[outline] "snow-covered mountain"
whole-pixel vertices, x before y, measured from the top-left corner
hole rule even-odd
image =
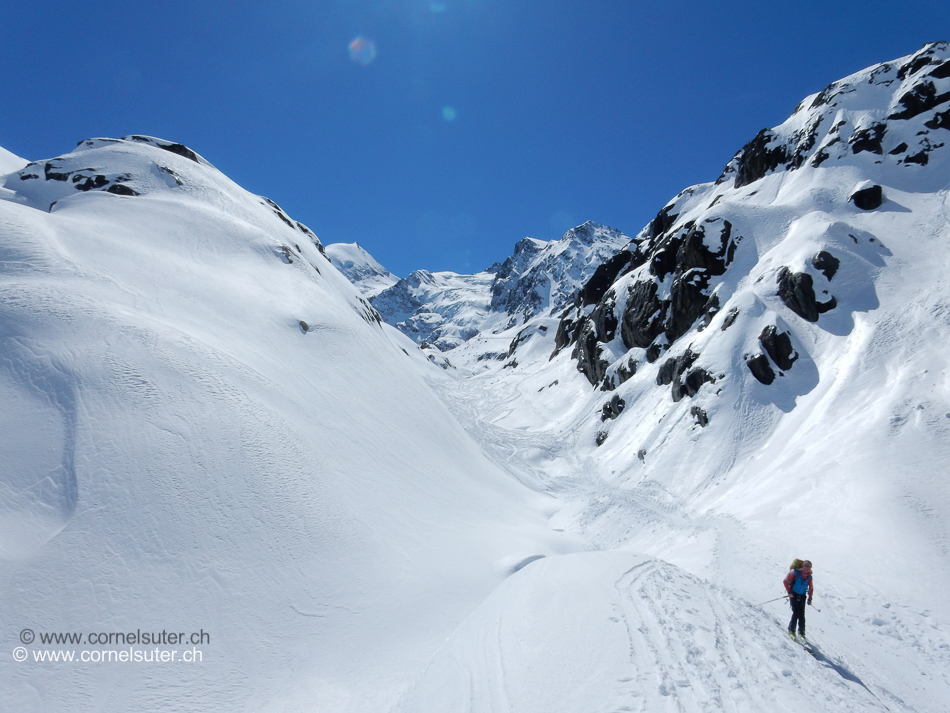
[[[950,290],[942,276],[950,263],[949,46],[942,42],[840,80],[805,100],[787,123],[762,132],[734,156],[719,179],[684,190],[634,238],[588,223],[553,243],[524,239],[507,261],[475,276],[416,272],[368,301],[329,260],[335,253],[272,202],[244,191],[185,146],[147,137],[86,141],[70,154],[29,164],[11,159],[0,192],[0,617],[12,654],[0,659],[5,706],[26,711],[210,710],[282,710],[507,713],[614,711],[944,711],[950,703],[950,483],[945,476],[950,459]],[[119,646],[42,644],[42,633],[156,631],[211,632],[200,663],[40,662],[39,651],[99,652]],[[813,656],[785,636],[788,612],[780,582],[794,556],[815,562],[816,596],[807,616]],[[376,262],[350,249],[354,269]]]
[[[357,243],[335,243],[326,246],[326,253],[335,267],[360,289],[361,293],[367,297],[372,298],[397,283],[400,279],[392,274],[377,261]]]
[[[562,309],[592,275],[596,266],[628,242],[629,238],[611,228],[589,222],[568,231],[560,240],[548,242],[526,237],[516,244],[513,254],[502,263],[496,263],[483,272],[472,275],[417,270],[382,292],[373,294],[363,289],[383,319],[420,344],[431,345],[442,351],[451,350],[480,334],[489,335],[508,330],[534,317]]]
[[[545,501],[489,461],[416,374],[427,363],[412,343],[380,322],[375,311],[331,264],[314,235],[273,203],[239,188],[195,152],[149,137],[84,141],[72,153],[36,162],[0,179],[0,621],[8,644],[0,661],[4,711],[271,710],[384,711],[461,618],[474,609],[523,558],[571,550],[566,537],[545,527]],[[128,643],[114,635],[163,631],[189,634],[189,644],[158,646],[177,662],[79,661],[104,651],[149,651],[157,647]],[[51,633],[81,633],[81,645],[42,645],[41,636]],[[208,633],[210,641],[198,637],[203,660],[184,664],[180,657],[191,650],[190,633]],[[47,651],[72,650],[75,662],[41,662],[33,658]],[[103,645],[87,636],[106,632]]]
[[[445,354],[457,368],[431,380],[496,463],[564,503],[551,526],[584,534],[591,549],[631,553],[600,569],[587,553],[547,563],[504,585],[459,628],[405,701],[405,710],[691,710],[776,710],[818,705],[826,710],[939,710],[950,702],[950,608],[944,595],[950,583],[946,526],[950,514],[950,365],[942,345],[950,338],[950,293],[942,276],[950,262],[950,147],[950,47],[941,42],[835,82],[802,102],[788,122],[760,133],[736,154],[716,181],[687,188],[627,245],[600,265],[562,314],[538,317],[493,336],[511,342],[502,362],[480,360],[489,335],[477,334]],[[822,561],[820,612],[809,613],[812,634],[823,643],[817,669],[772,668],[764,662],[785,659],[761,640],[787,622],[776,578],[795,555]],[[800,702],[785,684],[805,680],[812,693]],[[773,621],[763,629],[756,617],[765,612]],[[587,686],[594,671],[611,673]]]

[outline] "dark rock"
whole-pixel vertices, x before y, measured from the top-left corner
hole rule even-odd
[[[703,309],[703,318],[698,330],[702,331],[711,324],[712,321],[720,309],[720,303],[718,294],[713,294],[708,299]]]
[[[301,329],[304,333],[308,332],[310,328],[309,324],[305,321],[303,320],[299,320],[299,325]]]
[[[631,287],[626,306],[621,319],[621,338],[628,350],[635,347],[648,348],[664,329],[664,313],[657,295],[658,288],[656,283],[652,280],[644,280],[637,283]]]
[[[280,207],[278,204],[270,199],[262,196],[263,200],[282,221],[292,228],[295,228],[294,222],[290,218]]]
[[[120,183],[115,183],[106,188],[106,192],[108,192],[116,195],[129,196],[137,196],[141,194],[130,187]]]
[[[616,304],[614,300],[608,299],[599,303],[592,312],[589,319],[593,324],[598,341],[605,343],[613,340],[616,334],[618,323],[615,313]]]
[[[683,380],[678,390],[674,382],[673,395],[673,401],[677,402],[684,396],[694,397],[698,392],[703,384],[715,382],[715,378],[703,369],[699,368],[690,371]]]
[[[597,303],[625,269],[629,268],[634,269],[640,265],[634,264],[636,255],[624,249],[598,266],[589,280],[581,289],[579,293],[580,305],[585,306]]]
[[[851,145],[852,153],[855,154],[865,151],[880,155],[883,153],[882,141],[886,132],[886,125],[882,123],[874,123],[870,127],[856,131],[849,141]]]
[[[60,167],[56,166],[51,162],[46,162],[44,165],[45,180],[51,180],[64,181],[68,180],[72,172],[60,172]]]
[[[572,339],[575,322],[565,315],[560,321],[555,336],[555,348],[549,360],[554,358],[564,347],[571,343]]]
[[[830,84],[817,94],[815,98],[812,102],[809,108],[814,109],[828,104],[835,95],[836,95],[838,87],[836,83]]]
[[[823,148],[815,153],[812,159],[811,164],[814,168],[818,168],[824,161],[830,158],[830,154]]]
[[[932,57],[927,55],[922,55],[914,58],[910,61],[902,66],[898,71],[897,76],[900,80],[904,80],[908,76],[917,73],[920,69],[933,63],[934,61]]]
[[[918,84],[899,98],[899,103],[905,108],[901,111],[892,114],[887,118],[905,120],[910,119],[943,103],[950,100],[950,92],[937,95],[934,82],[926,81]]]
[[[75,189],[82,191],[97,190],[107,185],[110,182],[106,176],[99,174],[88,178],[78,174],[72,177]]]
[[[950,108],[947,111],[936,113],[932,119],[926,121],[924,125],[931,129],[937,129],[941,128],[950,130]]]
[[[883,202],[883,193],[881,185],[875,185],[861,190],[856,191],[851,195],[850,200],[854,202],[855,206],[863,210],[874,210],[880,207]]]
[[[791,369],[798,356],[792,346],[790,335],[787,331],[779,333],[774,325],[768,325],[759,336],[759,340],[769,357],[781,370],[786,371]]]
[[[707,414],[704,410],[697,406],[693,406],[690,411],[690,414],[696,419],[696,423],[702,427],[706,427],[709,423],[709,419]]]
[[[724,331],[734,324],[740,312],[740,311],[737,307],[733,307],[726,315],[724,319],[721,327],[721,331]]]
[[[840,264],[840,260],[826,251],[821,251],[812,258],[812,264],[818,271],[822,272],[830,282],[839,268]]]
[[[632,376],[636,374],[638,363],[635,359],[631,357],[626,364],[621,364],[617,369],[617,375],[620,382],[622,384],[629,380]]]
[[[646,449],[639,449],[637,454],[637,458],[642,462],[644,462],[645,461],[645,457],[647,453]]]
[[[939,79],[943,79],[950,78],[950,60],[948,60],[943,62],[927,74],[927,76]]]
[[[675,272],[677,268],[677,261],[679,250],[683,242],[683,237],[677,233],[665,238],[652,249],[652,256],[650,262],[650,273],[655,276],[661,281],[669,274]],[[683,228],[689,230],[691,223]]]
[[[33,173],[29,173],[31,174],[18,174],[20,180],[25,180],[38,179],[40,175]]]
[[[816,307],[819,314],[823,314],[829,311],[837,306],[836,298],[832,296],[828,302],[822,303],[817,303]]]
[[[667,232],[673,225],[678,215],[671,213],[673,205],[668,205],[663,208],[651,222],[648,227],[647,233],[650,241],[654,240],[661,235]]]
[[[665,334],[667,338],[667,342],[671,344],[690,329],[702,313],[708,298],[706,294],[709,284],[709,277],[707,269],[697,268],[686,272],[675,279],[671,288],[671,297],[667,314]]]
[[[612,398],[602,406],[601,420],[603,421],[616,419],[623,411],[625,407],[625,402],[619,395],[614,394]]]
[[[769,149],[770,142],[776,137],[770,129],[762,129],[755,138],[743,147],[737,156],[736,176],[734,186],[739,188],[752,183],[760,179],[780,165],[785,164],[789,158],[786,148],[781,145]]]
[[[763,354],[758,354],[746,360],[747,365],[755,378],[763,384],[768,385],[772,384],[776,378],[774,372],[771,367],[767,356]]]
[[[609,434],[605,431],[601,431],[597,433],[595,440],[597,446],[601,446],[606,440]]]
[[[917,164],[924,166],[928,164],[929,160],[928,153],[926,150],[923,150],[918,153],[914,155],[906,157],[904,160],[905,165],[906,164],[912,163]]]
[[[908,145],[904,142],[903,142],[889,152],[889,155],[898,155],[904,152],[908,149]]]
[[[659,357],[661,352],[661,348],[658,344],[654,344],[647,348],[645,353],[645,357],[648,363],[654,363]]]
[[[783,267],[778,274],[778,294],[788,308],[804,319],[810,322],[817,322],[819,314],[814,290],[812,277],[805,273],[792,273],[787,267]]]
[[[191,160],[197,163],[201,163],[196,153],[187,147],[179,143],[169,142],[138,135],[133,135],[124,138],[139,142],[143,142]]]
[[[597,339],[594,325],[589,321],[585,321],[580,328],[576,345],[575,356],[577,360],[577,368],[588,380],[593,385],[597,385],[604,377],[608,364],[600,355],[601,351],[600,344]]]
[[[676,256],[675,269],[680,272],[685,272],[694,268],[701,268],[707,271],[711,276],[718,276],[724,274],[728,265],[734,257],[736,246],[735,242],[731,240],[732,225],[728,220],[724,220],[720,232],[718,250],[710,250],[706,245],[705,227],[701,225],[690,228],[680,246]]]
[[[696,360],[700,356],[687,349],[683,354],[677,357],[668,359],[657,371],[657,385],[671,385],[673,402],[677,402],[685,396],[693,397],[704,383],[715,381],[704,369],[695,369],[689,372],[683,380],[683,376]]]

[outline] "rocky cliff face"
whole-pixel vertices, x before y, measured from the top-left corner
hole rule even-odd
[[[930,190],[943,179],[950,136],[950,50],[946,43],[934,43],[907,57],[881,64],[834,83],[804,100],[782,126],[763,130],[737,153],[714,183],[692,186],[670,201],[625,249],[601,264],[561,316],[554,354],[571,347],[578,369],[594,387],[613,391],[643,365],[660,361],[657,384],[673,386],[673,401],[717,381],[714,374],[702,368],[702,355],[690,345],[707,329],[730,341],[729,330],[739,320],[766,319],[742,357],[749,376],[766,385],[793,369],[810,329],[837,331],[852,312],[874,301],[873,271],[888,253],[865,217],[903,209],[896,196],[897,190]]]

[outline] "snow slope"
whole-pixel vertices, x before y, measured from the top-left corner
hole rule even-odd
[[[83,142],[73,153],[29,166],[5,178],[0,210],[0,459],[0,619],[9,646],[0,661],[3,708],[11,711],[240,710],[385,711],[450,629],[485,597],[522,557],[565,551],[564,537],[545,529],[540,499],[490,463],[418,377],[402,337],[383,329],[375,312],[324,256],[317,238],[272,203],[245,192],[184,146],[143,137]],[[27,653],[56,649],[103,650],[106,646],[40,646],[42,632],[208,632],[200,664],[19,662],[10,653],[27,627],[37,634]]]
[[[0,621],[12,650],[27,632],[200,631],[211,633],[199,664],[39,662],[32,654],[55,647],[28,643],[26,662],[0,656],[3,702],[13,710],[99,710],[539,711],[945,711],[950,703],[950,562],[948,558],[950,385],[947,267],[949,47],[938,44],[839,81],[806,100],[786,124],[761,133],[737,154],[718,180],[680,193],[633,241],[623,240],[589,262],[585,252],[535,263],[552,244],[524,240],[509,266],[475,276],[417,274],[406,319],[429,313],[454,368],[439,369],[404,335],[380,323],[379,314],[331,264],[317,237],[271,202],[241,190],[188,148],[148,137],[83,142],[73,154],[28,165],[3,178],[0,193],[0,458]],[[807,612],[814,656],[788,639],[780,582],[793,556],[815,562],[816,606]]]
[[[0,175],[7,174],[20,169],[29,162],[19,157],[0,146]]]
[[[947,272],[950,172],[947,148],[950,48],[942,43],[855,74],[806,99],[787,122],[756,137],[730,162],[719,181],[689,188],[669,203],[624,251],[604,262],[563,315],[529,320],[512,342],[503,363],[479,360],[481,334],[446,354],[457,369],[430,377],[459,418],[499,465],[563,503],[550,525],[584,536],[592,550],[616,550],[648,556],[681,593],[661,592],[669,603],[647,605],[624,572],[635,564],[579,564],[588,553],[516,575],[460,627],[405,702],[405,710],[778,710],[806,705],[795,690],[806,687],[809,707],[821,710],[945,710],[950,704],[950,567],[946,524],[950,519],[950,382]],[[764,637],[781,636],[788,619],[779,581],[794,556],[815,561],[819,609],[809,612],[809,630],[825,656],[778,678],[796,652]],[[572,672],[589,665],[573,653],[590,652],[612,609],[627,612],[632,642],[609,644],[629,656],[591,667],[605,673],[583,704],[572,698]],[[590,582],[593,590],[556,603],[548,600],[572,577]],[[861,201],[859,192],[880,185],[881,203]],[[526,601],[542,609],[550,630],[535,621]],[[626,700],[613,691],[619,678],[630,684]],[[750,629],[756,634],[736,645],[737,632]],[[730,606],[719,603],[710,591],[722,591]]]

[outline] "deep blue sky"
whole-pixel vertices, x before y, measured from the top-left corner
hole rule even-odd
[[[0,146],[32,160],[66,153],[82,138],[142,133],[180,142],[193,148],[248,190],[269,196],[328,243],[358,241],[398,276],[419,268],[473,272],[505,258],[521,236],[552,240],[574,225],[591,218],[633,235],[674,195],[690,184],[716,179],[727,160],[761,128],[783,122],[801,98],[852,72],[917,50],[924,42],[950,38],[950,2],[649,3],[630,0],[279,0],[260,2],[217,0],[136,2],[11,0],[0,5]],[[351,60],[348,45],[357,35],[373,39],[378,53],[367,66]]]

